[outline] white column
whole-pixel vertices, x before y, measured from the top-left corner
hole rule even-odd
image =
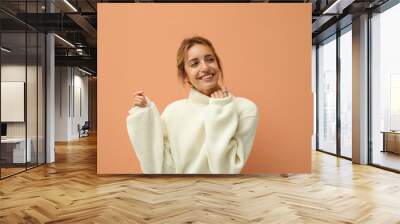
[[[54,143],[55,127],[55,45],[54,34],[50,33],[46,35],[46,163],[50,163],[55,162],[55,147]],[[50,1],[46,1],[46,12],[54,12],[54,6]]]
[[[47,63],[46,72],[46,86],[47,84],[46,101],[47,105],[46,112],[47,117],[46,118],[46,146],[47,144],[46,153],[46,163],[51,163],[55,161],[55,147],[54,143],[55,125],[55,69],[54,71],[55,65],[55,55],[54,50],[55,52],[54,34],[47,34],[46,39],[46,59]]]
[[[361,164],[368,164],[368,15],[364,14],[357,18],[353,19],[352,30],[353,31],[352,38],[352,57],[353,66],[352,93],[353,97],[352,104],[352,159],[354,163]]]

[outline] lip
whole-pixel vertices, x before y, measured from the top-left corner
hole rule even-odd
[[[210,80],[216,75],[213,73],[208,73],[203,75],[199,77],[198,78],[198,79],[203,80]]]

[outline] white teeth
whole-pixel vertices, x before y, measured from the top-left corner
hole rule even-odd
[[[206,75],[201,77],[201,79],[207,79],[212,77],[214,75],[209,74],[211,75]]]

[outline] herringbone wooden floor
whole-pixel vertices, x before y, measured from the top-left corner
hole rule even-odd
[[[276,175],[250,175],[226,176],[155,177],[133,176],[128,175],[102,176],[96,175],[96,141],[93,136],[80,141],[57,145],[56,163],[40,167],[4,180],[0,181],[0,223],[180,223],[366,223],[377,224],[400,223],[400,175],[372,167],[355,165],[348,161],[318,152],[313,152],[313,173],[305,175],[291,175],[287,177]]]

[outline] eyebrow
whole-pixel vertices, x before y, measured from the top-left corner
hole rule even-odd
[[[205,58],[212,57],[216,57],[212,54],[208,54],[203,57]],[[197,56],[196,58],[191,58],[193,59],[188,60],[188,62],[191,62],[195,60],[198,60]]]
[[[198,60],[198,58],[193,58],[189,60],[188,61],[188,62],[192,62],[193,61]]]

